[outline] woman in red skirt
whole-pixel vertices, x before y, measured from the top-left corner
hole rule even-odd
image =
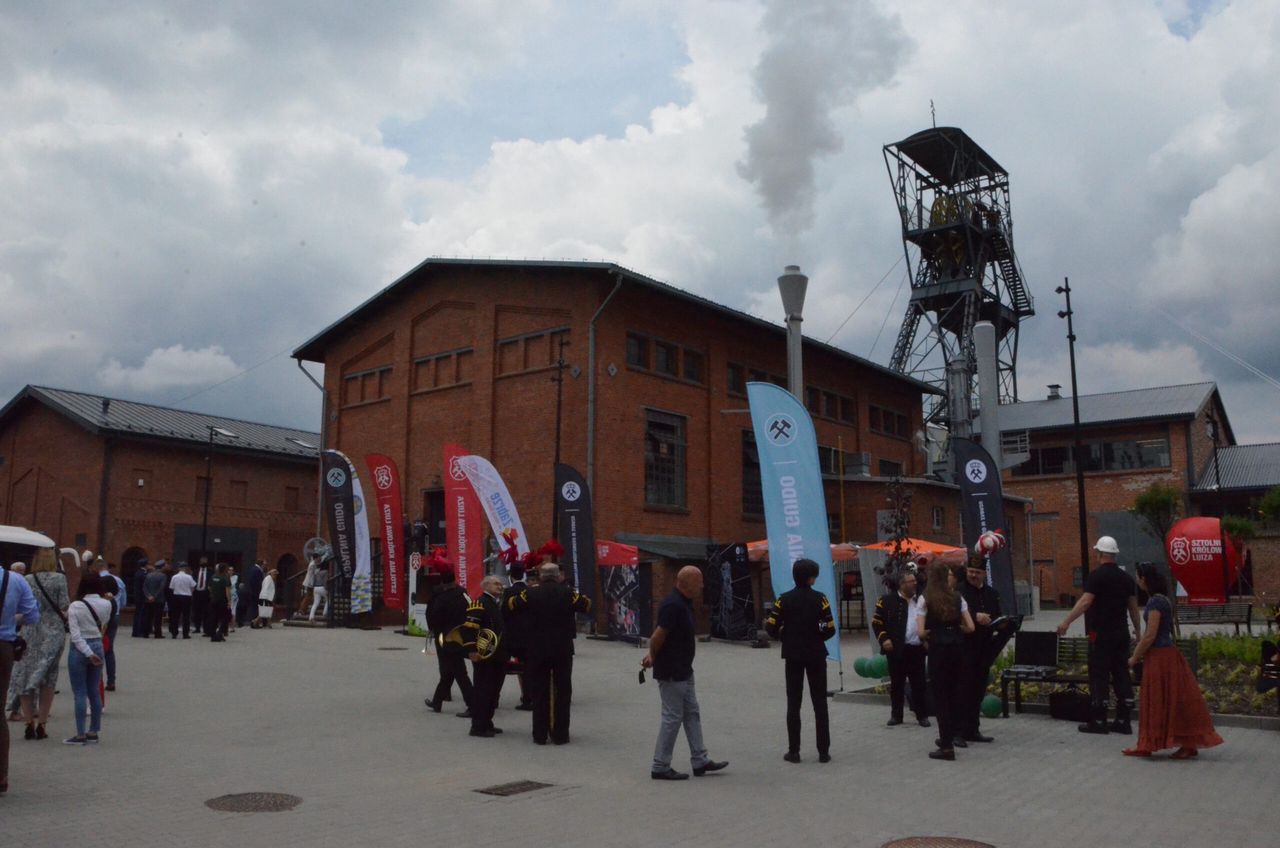
[[[1144,611],[1145,630],[1128,662],[1131,668],[1143,661],[1139,719],[1139,735],[1136,747],[1122,750],[1126,756],[1149,757],[1154,751],[1176,747],[1171,759],[1189,759],[1197,756],[1199,749],[1220,745],[1224,740],[1215,732],[1206,703],[1194,674],[1172,639],[1172,609],[1168,596],[1168,585],[1165,576],[1152,565],[1138,565],[1138,584],[1150,597]]]

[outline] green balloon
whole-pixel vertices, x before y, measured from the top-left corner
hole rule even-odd
[[[872,677],[882,678],[888,675],[888,660],[886,655],[878,655],[870,661]]]
[[[854,662],[854,670],[857,675],[861,677],[869,677],[868,658],[864,657],[857,657]]]
[[[987,694],[983,699],[981,705],[981,712],[983,716],[990,718],[994,718],[1002,714],[1002,702],[1000,698],[993,694]]]

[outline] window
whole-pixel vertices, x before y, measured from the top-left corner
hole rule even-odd
[[[1083,588],[1083,571],[1082,567],[1077,566],[1072,568],[1072,581],[1073,587],[1079,588]]]
[[[763,517],[764,513],[761,472],[758,451],[755,443],[754,434],[751,430],[742,430],[742,512],[745,517]]]
[[[821,395],[818,389],[811,387],[806,387],[805,392],[805,405],[809,412],[816,415],[821,413]]]
[[[932,529],[938,532],[944,528],[945,516],[945,508],[940,506],[934,506],[932,509]]]
[[[727,389],[730,394],[735,394],[742,395],[746,393],[746,385],[745,372],[742,366],[730,363],[727,367]]]
[[[76,547],[83,548],[87,546],[87,534],[83,533],[79,533],[74,535],[74,543]]]
[[[911,435],[910,422],[907,416],[889,409],[873,405],[869,407],[869,421],[870,429],[874,432],[899,438],[908,439]]]
[[[299,511],[300,492],[299,487],[293,486],[285,486],[283,509],[287,511]]]
[[[654,371],[671,376],[679,376],[679,349],[674,345],[663,342],[654,342]]]
[[[880,477],[899,477],[902,475],[903,467],[902,463],[890,460],[880,459],[878,462],[878,472]]]
[[[702,353],[688,349],[683,350],[683,374],[685,379],[700,384],[704,382],[704,358]]]
[[[647,338],[634,334],[628,333],[626,344],[626,361],[628,366],[649,369],[649,343]]]
[[[1121,471],[1148,468],[1168,467],[1170,463],[1168,439],[1161,438],[1147,440],[1087,441],[1082,444],[1082,469],[1087,472],[1106,471]],[[1072,460],[1073,446],[1067,445],[1032,448],[1026,461],[1012,469],[1012,475],[1017,477],[1074,473],[1075,465]]]
[[[839,420],[848,423],[856,423],[856,404],[852,399],[845,397],[841,397],[839,401],[840,405],[839,410]]]
[[[837,513],[828,513],[827,518],[829,541],[834,544],[842,543],[840,531],[840,515]]]
[[[647,414],[645,441],[645,505],[685,508],[686,504],[685,486],[686,470],[686,421],[684,417],[650,410]]]
[[[822,396],[822,414],[828,418],[835,419],[839,419],[839,398],[833,393],[823,391]]]
[[[821,473],[825,475],[838,476],[841,472],[841,464],[842,460],[841,453],[836,447],[821,446],[817,448]],[[843,470],[846,475],[851,475],[858,460],[852,453],[846,451],[843,455]]]

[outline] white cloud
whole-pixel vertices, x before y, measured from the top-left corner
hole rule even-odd
[[[191,351],[180,344],[165,348],[156,348],[150,352],[138,367],[123,366],[117,359],[110,359],[98,373],[98,379],[107,389],[145,394],[182,387],[197,387],[227,379],[238,373],[241,368],[218,345]]]

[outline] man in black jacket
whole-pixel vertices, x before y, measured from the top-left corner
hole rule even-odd
[[[507,611],[513,618],[525,617],[527,627],[526,658],[526,682],[533,705],[532,734],[536,744],[545,745],[549,736],[556,745],[568,744],[572,687],[572,671],[576,630],[576,613],[589,613],[592,601],[561,581],[561,570],[554,562],[541,565],[539,585],[527,589],[509,599]]]
[[[493,574],[482,579],[482,594],[467,608],[464,645],[472,662],[474,683],[471,707],[471,736],[490,738],[501,733],[501,729],[494,727],[492,719],[496,709],[504,679],[508,652],[505,645],[503,616],[500,597],[503,590],[502,580]],[[488,657],[480,652],[480,641],[491,636],[496,639],[497,647]]]
[[[986,582],[986,564],[983,557],[971,553],[965,569],[964,580],[960,582],[959,589],[974,622],[974,631],[964,637],[964,658],[962,670],[962,698],[957,718],[957,725],[963,739],[968,742],[992,742],[993,738],[980,732],[980,708],[987,691],[991,666],[995,658],[991,651],[995,634],[990,624],[1001,615],[1001,600],[998,591]]]
[[[926,693],[925,650],[918,636],[916,604],[917,577],[914,571],[906,570],[896,579],[897,589],[884,594],[877,602],[872,620],[873,631],[888,662],[890,678],[891,714],[888,727],[903,724],[906,681],[910,681],[913,697],[912,706],[919,726],[929,727]]]
[[[784,759],[793,763],[800,762],[801,707],[804,683],[807,677],[815,719],[819,762],[830,762],[830,740],[827,703],[827,650],[825,642],[836,633],[829,601],[825,595],[812,588],[819,574],[819,566],[810,559],[799,559],[792,566],[796,587],[777,598],[766,621],[766,631],[775,638],[781,638],[786,680],[788,749]]]
[[[527,692],[523,669],[526,661],[525,650],[526,632],[525,621],[516,615],[508,621],[504,621],[504,638],[508,655],[518,661],[521,671],[516,675],[520,691],[520,701],[515,709],[525,711],[532,711],[533,706]],[[503,591],[500,602],[503,612],[507,610],[510,599],[528,588],[525,578],[525,568],[519,564],[513,564],[508,571],[512,583]]]
[[[444,702],[449,696],[455,680],[468,708],[458,716],[471,718],[473,691],[466,669],[463,645],[445,641],[445,637],[465,622],[470,602],[462,588],[455,583],[453,570],[441,568],[440,572],[441,584],[429,603],[427,613],[428,628],[436,638],[440,679],[432,698],[425,700],[426,705],[435,712],[440,713]]]

